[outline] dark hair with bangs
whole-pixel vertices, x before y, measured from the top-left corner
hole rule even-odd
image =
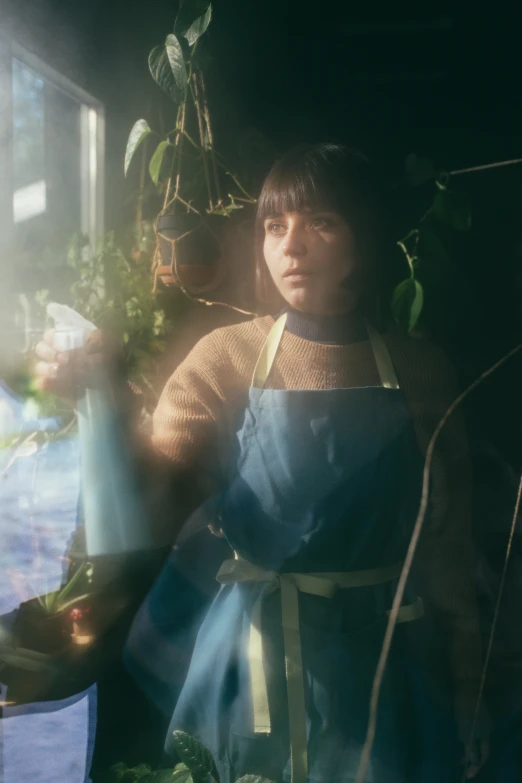
[[[258,202],[256,220],[256,290],[259,301],[278,307],[282,302],[269,273],[263,255],[264,221],[269,217],[281,215],[286,212],[301,211],[307,208],[334,211],[341,215],[349,224],[363,262],[368,282],[366,294],[378,293],[385,283],[386,259],[389,255],[389,234],[381,180],[368,158],[357,149],[334,144],[323,143],[314,145],[306,144],[294,148],[275,163],[264,182]]]

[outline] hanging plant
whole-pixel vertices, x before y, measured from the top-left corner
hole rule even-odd
[[[157,243],[153,266],[155,277],[167,285],[177,285],[187,292],[199,293],[215,289],[223,281],[226,269],[220,258],[219,238],[221,221],[244,206],[255,202],[226,161],[216,150],[204,76],[199,54],[202,37],[206,34],[212,18],[212,4],[199,0],[186,0],[181,7],[175,22],[174,33],[169,34],[163,44],[154,48],[149,54],[149,69],[154,80],[176,107],[176,126],[161,139],[151,128],[145,119],[137,120],[130,133],[125,154],[125,175],[137,151],[147,139],[157,141],[149,163],[150,178],[163,195],[163,207],[155,223]]]

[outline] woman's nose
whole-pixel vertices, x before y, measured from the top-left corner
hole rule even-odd
[[[285,256],[294,257],[306,254],[306,244],[301,232],[297,229],[291,227],[287,232],[283,246],[283,252]]]

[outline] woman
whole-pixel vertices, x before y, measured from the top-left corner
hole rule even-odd
[[[382,305],[389,257],[383,226],[378,183],[364,157],[334,144],[300,147],[275,165],[264,184],[258,204],[259,287],[281,313],[217,330],[201,340],[167,382],[154,417],[153,445],[183,477],[199,475],[202,463],[219,477],[210,504],[213,527],[220,531],[235,554],[223,563],[216,577],[222,586],[204,618],[168,734],[179,728],[199,737],[212,750],[223,783],[249,773],[275,780],[345,782],[354,780],[367,727],[369,696],[389,611],[419,502],[423,456],[437,422],[457,394],[452,371],[440,350],[388,327]],[[466,443],[460,420],[455,416],[440,439],[434,464],[430,515],[400,615],[382,689],[369,781],[424,783],[454,780],[462,773],[449,704],[441,694],[446,672],[432,664],[447,650],[456,705],[455,715],[463,737],[472,721],[480,666],[472,585]],[[439,631],[430,638],[424,606]],[[48,348],[40,352],[45,377],[50,357]],[[480,762],[468,764],[467,775],[473,775]],[[429,656],[427,648],[436,644],[438,654]]]

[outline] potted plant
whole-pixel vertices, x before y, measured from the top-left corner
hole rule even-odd
[[[84,562],[61,588],[36,597],[21,604],[13,628],[13,638],[14,646],[49,655],[59,653],[64,650],[72,643],[85,644],[92,636],[86,631],[85,621],[91,610],[87,602],[90,597],[89,587],[92,576],[92,565]]]
[[[220,259],[219,237],[221,221],[246,205],[255,203],[225,160],[216,150],[201,58],[201,40],[207,31],[212,18],[212,5],[199,0],[185,0],[177,16],[173,33],[168,35],[165,42],[150,52],[149,66],[152,76],[176,108],[175,127],[162,138],[158,138],[145,119],[137,120],[130,133],[125,154],[125,175],[138,149],[146,139],[157,139],[149,164],[150,177],[163,195],[163,205],[155,224],[157,242],[154,263],[155,278],[159,277],[167,285],[176,284],[186,291],[198,293],[214,289],[224,280],[225,266]]]
[[[0,665],[3,683],[7,686],[9,703],[18,705],[43,701],[59,700],[80,692],[94,682],[97,660],[90,652],[95,649],[96,633],[92,631],[91,608],[92,564],[85,561],[67,579],[66,584],[58,589],[24,602],[18,608],[11,632],[0,647]]]

